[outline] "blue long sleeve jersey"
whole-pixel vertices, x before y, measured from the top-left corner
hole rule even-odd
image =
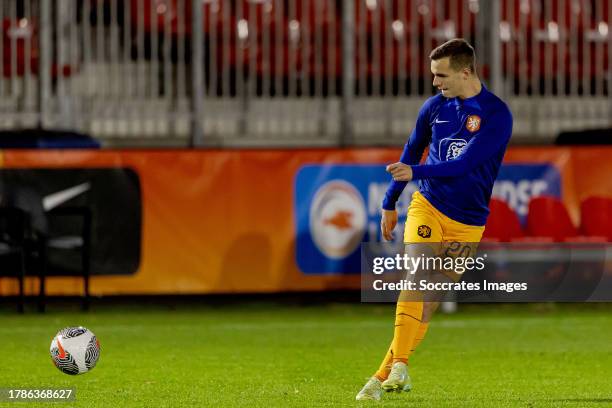
[[[493,186],[512,132],[512,114],[504,102],[486,89],[483,84],[480,94],[467,99],[447,98],[440,93],[428,99],[421,108],[415,126],[401,156],[400,161],[411,166],[413,173],[413,180],[419,180],[419,190],[434,207],[453,220],[466,224],[479,226],[485,225],[489,212],[488,206]],[[383,209],[394,210],[396,202],[407,183],[392,180],[383,201]],[[429,151],[425,164],[418,164],[427,145],[429,145]]]

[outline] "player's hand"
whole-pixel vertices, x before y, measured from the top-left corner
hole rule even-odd
[[[398,215],[396,210],[388,210],[382,209],[381,227],[381,231],[383,236],[385,240],[390,241],[393,239],[393,231],[397,223],[398,219]]]
[[[395,181],[405,181],[407,182],[412,180],[413,174],[411,166],[405,164],[400,162],[399,162],[388,165],[385,170],[390,173]]]

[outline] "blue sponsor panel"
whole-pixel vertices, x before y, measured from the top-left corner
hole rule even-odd
[[[361,165],[357,164],[304,165],[297,173],[294,188],[294,202],[296,233],[296,263],[304,274],[358,274],[360,270],[360,242],[381,242],[380,226],[381,204],[391,178],[382,164]],[[493,191],[494,196],[507,202],[524,221],[530,197],[541,195],[561,196],[561,179],[558,170],[553,166],[545,164],[514,164],[502,166]],[[417,184],[411,181],[407,186],[397,204],[399,222],[394,232],[397,251],[401,250],[407,209],[412,193],[418,189]]]
[[[360,270],[360,242],[380,241],[380,231],[381,203],[390,179],[384,165],[332,165],[311,165],[302,167],[298,172],[295,181],[295,215],[297,232],[296,243],[296,260],[299,267],[305,274],[358,274]],[[395,232],[396,240],[401,243],[408,196],[416,187],[416,183],[409,183],[398,205],[400,219]]]

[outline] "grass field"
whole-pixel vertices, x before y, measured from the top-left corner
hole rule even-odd
[[[355,394],[379,364],[392,335],[393,306],[387,305],[337,304],[302,306],[263,302],[226,305],[184,305],[170,307],[138,305],[101,305],[88,314],[53,309],[45,315],[16,315],[5,307],[0,313],[0,354],[4,357],[0,375],[0,387],[30,388],[75,387],[78,395],[75,403],[57,403],[53,406],[106,407],[217,407],[248,406],[260,407],[355,406],[492,407],[496,406],[557,407],[612,406],[612,309],[606,306],[564,305],[465,306],[455,315],[437,315],[426,338],[411,360],[412,393],[386,394],[381,403],[354,401]],[[63,374],[52,365],[48,351],[51,339],[59,328],[84,324],[100,338],[102,353],[98,366],[90,373],[74,377]],[[23,404],[1,404],[14,407]]]

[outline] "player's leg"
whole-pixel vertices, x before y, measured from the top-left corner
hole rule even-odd
[[[417,243],[414,245],[408,245],[406,250],[416,252],[409,256],[417,256],[426,251],[428,256],[473,256],[484,231],[484,227],[472,226],[457,222],[447,217],[438,211],[421,196],[411,204],[404,237],[405,242]],[[405,302],[400,299],[396,311],[396,325],[393,342],[376,374],[376,378],[380,380],[387,378],[382,384],[383,389],[389,390],[410,389],[410,379],[408,375],[406,365],[408,358],[416,349],[425,336],[431,319],[440,304],[438,300],[427,297],[424,302],[412,301]],[[434,271],[429,273],[431,280],[456,281],[462,277],[452,271]],[[416,317],[419,313],[418,302],[422,305],[420,310],[421,318],[415,331],[415,323],[409,321],[409,316]],[[435,244],[430,246],[422,246],[423,242],[430,242]],[[429,240],[423,237],[429,235]],[[458,241],[461,245],[455,245]],[[408,344],[412,345],[407,349]]]
[[[442,243],[440,247],[440,256],[447,257],[471,257],[475,256],[476,250],[484,232],[484,226],[474,226],[461,223],[452,219],[433,208],[432,210],[442,228]],[[424,303],[423,318],[423,322],[426,326],[430,321],[433,315],[440,305],[440,301],[428,301]],[[463,275],[452,271],[434,271],[430,276],[433,279],[459,281]]]
[[[407,360],[409,360],[412,354],[424,338],[429,326],[429,322],[433,314],[439,305],[439,302],[424,302],[423,307],[423,318],[421,324],[419,324],[414,341],[411,348],[410,348]],[[375,377],[378,378],[381,382],[387,380],[393,364],[393,339],[382,362],[375,374]]]
[[[425,305],[422,298],[418,297],[414,292],[403,292],[398,300],[395,319],[394,336],[391,348],[392,357],[391,366],[387,379],[382,383],[382,388],[388,391],[395,390],[407,390],[411,388],[410,379],[407,372],[407,362],[410,355],[423,338],[427,328],[427,324],[423,325],[423,314]],[[442,235],[441,226],[432,211],[432,207],[419,193],[415,193],[408,212],[404,235],[404,241],[406,245],[406,253],[411,257],[433,256],[438,250]]]
[[[381,382],[387,380],[393,361],[393,350],[392,348],[393,344],[393,339],[387,351],[387,352],[374,376],[380,380]]]
[[[428,311],[428,306],[435,302],[425,302],[423,310],[423,321],[418,327],[415,339],[409,351],[407,360],[409,360],[412,354],[424,338],[429,326],[429,320],[434,311]],[[381,382],[387,380],[393,364],[393,341],[390,345],[384,358],[374,376],[379,379]]]
[[[381,382],[386,382],[389,378],[395,362],[397,365],[395,378],[392,382],[391,389],[402,389],[409,390],[410,383],[405,364],[410,354],[422,339],[427,329],[427,325],[421,326],[421,322],[423,307],[422,302],[402,302],[401,297],[396,307],[394,337],[384,358],[375,374],[366,384],[357,396],[357,399],[380,399]],[[408,217],[404,233],[404,242],[441,242],[441,232],[436,220],[432,215],[426,201],[419,193],[415,193],[408,212]],[[400,360],[394,361],[395,355],[401,355]],[[369,395],[376,395],[378,398],[370,398]],[[397,367],[405,369],[398,372]]]
[[[434,258],[440,256],[474,256],[476,243],[481,239],[484,227],[471,226],[457,222],[443,215],[421,196],[411,205],[405,231],[405,242],[412,243],[405,248],[409,256],[416,257]],[[439,299],[444,294],[423,294],[423,300],[414,299],[415,292],[411,292],[411,298],[404,302],[401,295],[396,310],[396,324],[392,346],[377,373],[378,379],[383,378],[386,373],[388,378],[382,384],[383,389],[388,390],[409,389],[410,385],[406,364],[409,356],[413,353],[424,338],[428,328],[430,320],[440,304]],[[458,281],[462,276],[452,271],[438,270],[425,268],[421,275],[431,282],[439,281],[443,282]],[[448,242],[447,241],[461,241],[461,246]],[[389,371],[389,362],[391,358],[391,367]]]
[[[478,244],[484,231],[484,227],[472,226],[456,222],[445,216],[446,219],[440,219],[441,224],[443,224],[443,237],[444,241],[439,250],[444,253],[442,256],[458,257],[457,256],[471,257],[475,255]],[[434,314],[440,305],[440,301],[434,300],[424,301],[422,321],[419,332],[413,344],[413,352],[424,337],[430,322]],[[459,281],[462,275],[452,271],[444,271],[448,273],[442,279],[449,279],[455,281]],[[434,275],[442,276],[440,272],[434,272]]]
[[[411,379],[408,373],[408,361],[413,353],[424,338],[429,325],[429,320],[426,321],[425,309],[430,302],[423,302],[423,320],[418,326],[414,340],[406,358],[405,362],[402,360],[393,362],[392,353],[392,348],[390,351],[391,357],[388,358],[389,363],[384,366],[384,372],[382,366],[377,373],[377,378],[383,375],[387,375],[387,379],[380,386],[386,391],[410,391],[412,388],[412,384]]]
[[[467,225],[455,221],[438,212],[438,220],[442,226],[443,234],[443,242],[440,248],[443,256],[458,257],[456,256],[471,257],[475,256],[476,250],[484,231],[484,227]],[[412,353],[423,339],[428,328],[429,322],[440,305],[440,301],[424,301],[422,321],[411,351]],[[452,271],[445,271],[444,279],[448,278],[454,281],[459,281],[462,275]],[[442,276],[440,272],[434,272],[434,275]]]
[[[380,379],[387,375],[387,380],[383,381],[382,388],[387,391],[400,390],[408,391],[412,388],[410,378],[407,371],[407,360],[424,338],[433,315],[439,306],[441,294],[434,295],[425,295],[423,302],[398,302],[396,318],[396,328],[392,345],[376,375]],[[453,238],[460,240],[462,245],[458,247],[455,243],[444,243],[438,247],[434,247],[434,253],[430,252],[427,256],[463,256],[468,257],[474,255],[477,243],[482,236],[483,228],[479,227],[467,226],[462,224],[454,226],[459,227],[456,234],[450,234]],[[420,322],[412,341],[412,347],[408,350],[407,355],[401,354],[408,343],[404,337],[412,337],[412,332],[398,326],[398,320],[410,313],[401,313],[418,303],[422,305]],[[429,280],[446,282],[461,280],[461,275],[453,271],[434,271],[428,271]],[[446,255],[442,254],[449,244],[454,248],[458,248],[462,250],[453,252]],[[411,246],[414,247],[423,249],[421,245]]]

